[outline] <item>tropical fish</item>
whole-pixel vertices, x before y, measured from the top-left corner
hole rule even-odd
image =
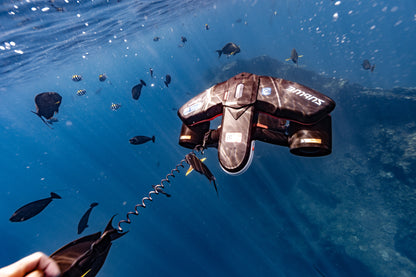
[[[94,207],[98,205],[99,204],[95,202],[91,204],[89,209],[84,214],[79,222],[78,227],[78,234],[81,234],[84,230],[84,229],[88,227],[88,220],[91,212],[93,208]]]
[[[298,55],[298,54],[295,48],[293,48],[291,52],[291,54],[290,58],[286,59],[286,61],[292,60],[297,66],[298,64],[298,59],[299,57],[303,57],[303,55]]]
[[[99,76],[99,80],[100,82],[104,82],[107,78],[108,77],[104,74],[100,74]]]
[[[84,89],[80,89],[77,91],[77,94],[78,96],[82,96],[86,94],[86,90]]]
[[[12,222],[19,222],[27,220],[33,217],[38,214],[44,209],[48,206],[48,205],[54,198],[57,199],[61,199],[61,197],[55,193],[51,191],[51,196],[47,198],[41,199],[27,204],[16,210],[9,220]]]
[[[154,72],[152,68],[149,69],[149,70],[151,78],[153,78],[153,76]]]
[[[58,265],[62,273],[61,277],[95,277],[103,265],[112,245],[112,241],[126,234],[128,232],[121,233],[116,229],[112,225],[113,216],[108,223],[103,233],[100,232],[80,238],[69,243],[56,251],[50,256]]]
[[[185,175],[186,176],[187,176],[194,170],[192,166],[190,165]],[[205,157],[199,160],[201,161],[202,162],[203,162],[207,159]]]
[[[157,36],[153,38],[153,42],[154,41],[156,42],[160,40],[160,37]]]
[[[226,56],[228,57],[234,55],[240,52],[240,48],[235,44],[231,42],[229,43],[228,43],[220,50],[216,50],[216,52],[218,52],[220,58],[222,54],[228,55]]]
[[[168,86],[171,82],[171,77],[168,73],[165,77],[165,81],[164,82],[166,86],[167,88]]]
[[[118,110],[121,106],[121,104],[116,103],[112,103],[111,105],[111,109],[114,111]]]
[[[208,24],[205,24],[205,29],[207,30],[211,29],[210,28]]]
[[[218,196],[218,192],[216,184],[216,179],[205,164],[193,153],[189,153],[191,154],[187,154],[185,157],[186,162],[196,171],[206,176],[210,182],[213,181],[214,187]]]
[[[82,80],[82,76],[80,75],[75,74],[75,75],[72,76],[72,80],[76,82],[78,82]]]
[[[140,83],[132,88],[132,97],[134,100],[138,100],[141,94],[141,90],[143,86],[146,86],[146,83],[142,80],[140,80]]]
[[[55,92],[44,92],[35,96],[35,98],[36,112],[31,111],[40,117],[39,118],[45,123],[48,127],[50,127],[46,121],[41,117],[43,117],[47,120],[51,120],[55,114],[59,112],[59,107],[61,103],[62,99],[62,96]]]
[[[369,71],[373,72],[375,68],[375,64],[371,65],[369,61],[370,60],[365,59],[362,64],[362,67],[366,70],[371,70]]]
[[[149,141],[153,141],[154,144],[155,140],[155,136],[150,137],[152,138],[145,136],[136,136],[130,139],[129,140],[130,143],[134,145],[144,144],[145,143]]]
[[[183,43],[187,42],[187,38],[183,36],[181,36],[181,42]]]

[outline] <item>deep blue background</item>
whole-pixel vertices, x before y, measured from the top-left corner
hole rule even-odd
[[[181,125],[175,110],[192,97],[214,84],[213,75],[225,81],[236,62],[266,55],[281,62],[289,57],[293,46],[302,56],[299,61],[299,80],[306,69],[336,80],[338,86],[346,80],[371,88],[415,87],[415,2],[411,1],[342,1],[338,6],[336,1],[224,1],[220,3],[201,1],[82,1],[56,1],[55,5],[62,5],[66,11],[41,10],[51,4],[46,0],[27,3],[4,1],[1,6],[0,65],[0,127],[1,153],[0,231],[1,236],[0,267],[38,250],[49,254],[65,244],[79,237],[76,233],[78,221],[93,201],[100,204],[92,211],[89,226],[82,235],[102,230],[111,216],[117,213],[116,223],[189,152],[177,144]],[[217,178],[219,197],[204,176],[194,173],[186,177],[182,171],[166,189],[173,197],[158,196],[125,228],[130,233],[115,242],[99,276],[319,276],[329,276],[416,276],[415,237],[415,182],[416,132],[414,95],[390,90],[366,93],[364,88],[337,90],[322,82],[313,86],[337,101],[337,106],[333,114],[333,153],[329,156],[315,159],[295,157],[287,149],[258,142],[252,166],[243,176],[229,176],[219,168],[215,149],[206,150],[206,163]],[[44,91],[58,91],[64,98],[53,131],[29,111],[34,109],[34,95]],[[8,220],[15,210],[26,203],[49,196],[51,190],[62,196],[62,200],[55,200],[38,216],[22,223],[12,223]],[[243,50],[235,56],[218,58],[215,50],[221,49],[228,42],[235,42]],[[130,145],[127,140],[134,135],[156,135],[156,142],[137,146]],[[139,101],[132,101],[130,91],[142,79],[147,82]],[[373,73],[361,69],[362,59],[368,59],[377,66]],[[163,83],[164,74],[172,75],[172,83],[168,89]],[[83,80],[77,84],[70,79],[73,74],[82,74]],[[107,73],[108,82],[98,82],[99,73]],[[123,105],[118,111],[110,111],[111,102]],[[79,98],[75,91],[86,88],[87,94]],[[179,48],[181,35],[189,40]],[[156,78],[150,79],[149,67],[154,69]],[[251,66],[240,69],[255,72]],[[162,39],[154,43],[154,36]]]

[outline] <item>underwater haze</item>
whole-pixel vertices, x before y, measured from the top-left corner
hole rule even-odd
[[[178,145],[182,123],[177,114],[179,108],[202,91],[241,72],[245,72],[282,78],[305,85],[332,98],[337,103],[332,115],[332,154],[316,158],[293,156],[286,147],[257,142],[251,167],[238,177],[229,175],[220,168],[216,148],[204,150],[205,163],[216,178],[218,197],[212,183],[195,171],[185,177],[186,166],[163,188],[171,197],[159,193],[135,216],[130,216],[131,224],[120,224],[126,235],[114,241],[106,261],[97,276],[416,276],[416,51],[416,2],[412,0],[385,1],[377,0],[306,1],[294,0],[177,0],[142,1],[136,0],[1,0],[0,7],[0,136],[2,144],[0,206],[0,268],[36,251],[41,251],[49,255],[66,244],[85,235],[103,231],[112,216],[114,226],[146,196],[191,151]],[[62,97],[57,120],[48,128],[35,113],[35,96],[43,92],[58,92]],[[9,220],[17,209],[33,201],[49,197],[53,191],[63,199],[54,198],[43,211],[28,220],[13,223]],[[235,43],[242,51],[228,57],[217,53],[229,42]],[[91,210],[87,228],[78,234],[78,223],[93,202],[99,203]],[[130,144],[128,140],[137,135],[156,139],[139,145]],[[132,88],[144,81],[139,99],[132,100]],[[293,48],[299,53],[297,66],[289,59]],[[374,70],[366,70],[363,66],[364,59],[374,66]],[[79,82],[72,81],[73,74],[83,76]],[[171,84],[165,85],[166,74],[171,76]],[[107,80],[99,81],[99,74],[105,74]],[[119,104],[114,111],[111,104]]]

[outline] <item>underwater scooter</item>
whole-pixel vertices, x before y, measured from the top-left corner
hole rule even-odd
[[[218,148],[218,157],[220,165],[225,172],[232,175],[243,173],[250,165],[253,155],[255,140],[288,147],[291,153],[301,156],[314,157],[328,155],[332,150],[332,133],[330,112],[335,108],[335,102],[328,97],[314,90],[300,84],[282,79],[246,73],[241,73],[226,81],[212,86],[187,102],[178,111],[178,115],[183,122],[179,142],[181,146],[192,149],[199,145]],[[222,115],[222,123],[216,130],[209,129],[211,120]]]
[[[190,100],[178,110],[178,114],[183,122],[179,144],[197,151],[210,147],[217,147],[220,166],[229,174],[240,174],[249,167],[254,152],[254,141],[258,140],[278,145],[289,147],[291,152],[296,155],[313,157],[328,155],[332,150],[332,139],[331,118],[329,114],[335,107],[335,102],[325,95],[299,84],[287,80],[245,73],[241,73],[226,81],[213,86]],[[174,177],[185,162],[198,172],[204,175],[215,184],[215,178],[204,163],[191,152],[182,159],[159,184],[153,185],[153,189],[134,206],[134,211],[127,212],[126,219],[118,221],[118,227],[114,228],[112,224],[113,216],[104,231],[82,237],[73,241],[54,252],[51,256],[58,264],[62,272],[62,277],[94,277],[102,267],[112,246],[112,242],[127,233],[121,227],[122,223],[131,224],[130,216],[139,214],[138,208],[146,208],[146,201],[152,201],[152,195],[161,193],[166,194],[163,190],[165,184],[170,182],[170,177]],[[209,129],[211,120],[222,115],[222,124],[216,129]]]

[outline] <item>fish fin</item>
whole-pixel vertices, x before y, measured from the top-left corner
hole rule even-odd
[[[152,140],[154,144],[155,142],[155,136],[152,136]]]
[[[165,80],[164,82],[166,86],[167,88],[168,86],[168,84]]]
[[[88,273],[93,269],[91,268],[82,275],[79,277],[86,277]]]
[[[292,58],[289,58],[285,59],[285,61],[290,61],[291,59]]]
[[[216,50],[216,52],[217,52],[219,56],[218,57],[220,58],[222,54],[222,50]]]
[[[185,176],[187,176],[194,170],[192,166],[189,166],[189,168],[186,173]]]
[[[298,57],[303,57],[303,55],[298,55]]]
[[[191,166],[189,166],[189,168],[186,173],[185,176],[187,176],[195,169]],[[203,162],[207,159],[206,158],[206,157],[203,158],[199,160],[202,162]]]
[[[214,187],[216,191],[217,195],[217,197],[219,197],[218,190],[216,185],[215,178],[213,181]]]
[[[121,232],[113,227],[112,224],[112,222],[113,218],[118,214],[116,214],[112,216],[112,217],[109,221],[103,233],[110,232],[111,241],[121,237],[127,233],[129,232]]]
[[[62,199],[59,195],[53,192],[49,193],[51,194],[51,198],[60,199]]]
[[[97,206],[99,204],[96,202],[92,202],[94,203],[91,203],[90,207],[92,208]]]
[[[42,117],[39,113],[32,111],[31,112],[37,115],[45,124],[46,125],[51,129],[52,129],[54,128],[50,126]]]

